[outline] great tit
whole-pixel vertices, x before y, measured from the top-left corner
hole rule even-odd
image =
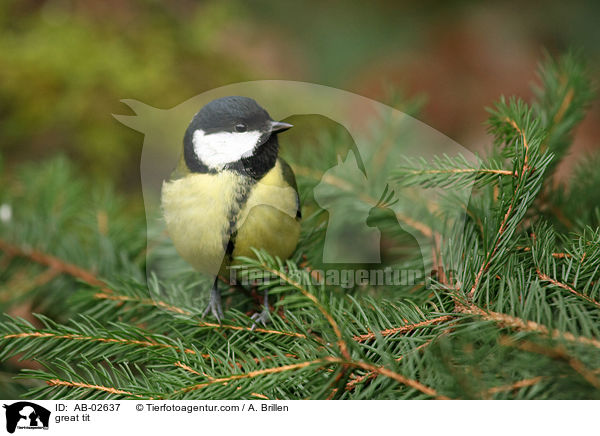
[[[220,293],[218,287],[218,274],[227,276],[229,266],[235,264],[235,258],[241,256],[254,257],[252,248],[263,249],[272,255],[284,259],[288,258],[296,248],[300,232],[301,209],[295,177],[291,168],[279,155],[278,134],[292,127],[289,123],[275,121],[254,99],[238,96],[230,96],[210,101],[192,119],[184,135],[182,159],[169,180],[162,185],[161,205],[168,233],[179,255],[199,271],[215,277],[210,294],[210,301],[203,314],[203,318],[210,311],[220,322],[223,317]],[[253,319],[264,324],[269,320],[268,294],[264,293],[264,312],[254,314]]]

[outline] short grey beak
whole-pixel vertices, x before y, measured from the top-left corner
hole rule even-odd
[[[279,133],[287,130],[294,126],[293,125],[288,123],[276,121],[272,121],[271,124],[271,132],[274,133]]]

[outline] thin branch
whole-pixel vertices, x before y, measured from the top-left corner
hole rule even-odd
[[[205,374],[199,372],[193,369],[187,365],[182,363],[182,362],[179,361],[174,364],[174,365],[183,369],[195,375],[202,376],[203,376],[210,379],[211,377]]]
[[[325,358],[323,359],[317,359],[312,361],[308,361],[295,364],[286,365],[278,367],[269,368],[253,371],[242,374],[236,374],[226,377],[218,378],[214,378],[206,382],[198,384],[177,390],[171,395],[175,395],[201,389],[214,384],[226,384],[232,381],[243,379],[252,378],[268,374],[272,374],[290,371],[305,368],[309,366],[323,364],[338,363],[342,362],[341,359],[331,358]]]
[[[511,384],[507,385],[493,387],[487,390],[487,394],[491,396],[492,395],[502,392],[507,392],[517,390],[526,387],[532,386],[549,377],[541,376],[536,377],[520,380]]]
[[[38,288],[52,281],[60,272],[52,268],[47,268],[46,270],[37,275],[33,278],[26,278],[13,276],[10,281],[3,286],[4,290],[0,288],[0,302],[7,302],[14,299],[18,296],[25,294],[31,290]]]
[[[556,125],[561,121],[563,117],[570,105],[574,97],[575,91],[571,86],[566,93],[560,106],[558,110],[553,118],[553,123],[552,128]]]
[[[508,220],[513,209],[513,203],[515,199],[516,193],[523,181],[523,176],[529,168],[528,162],[529,156],[529,145],[524,133],[514,120],[507,117],[504,120],[510,124],[522,137],[525,153],[523,164],[511,202],[504,216],[499,228],[497,238],[491,253],[487,253],[487,261],[483,263],[477,274],[473,285],[468,295],[471,300],[472,300],[483,275],[489,268],[493,258],[498,248],[507,226]]]
[[[200,373],[187,365],[186,365],[181,362],[176,362],[175,365],[187,371],[192,373],[192,374],[205,377],[211,380],[214,380],[214,378],[204,373]],[[259,393],[253,392],[250,395],[254,397],[266,400],[270,400],[270,398],[265,395]],[[241,385],[237,389],[241,389]]]
[[[258,327],[254,328],[251,327],[234,325],[213,323],[198,321],[198,325],[201,327],[206,327],[219,329],[219,328],[238,331],[258,332],[259,333],[272,334],[299,338],[303,339],[307,339],[307,336],[301,333],[296,332],[275,330],[271,329],[259,328]]]
[[[333,317],[325,308],[317,298],[300,284],[278,270],[271,268],[263,262],[260,263],[263,269],[273,274],[286,282],[298,290],[307,298],[312,301],[327,320],[333,329],[338,341],[338,346],[344,358],[350,360],[350,356],[347,345],[343,339],[341,330]]]
[[[264,375],[292,371],[316,365],[338,364],[352,366],[366,370],[392,379],[400,383],[433,397],[437,399],[449,399],[448,397],[438,394],[436,390],[425,385],[415,380],[410,379],[400,374],[381,366],[377,366],[361,361],[348,361],[334,357],[326,357],[320,359],[277,367],[263,369],[241,374],[237,374],[226,377],[212,379],[208,381],[178,390],[172,394],[175,395],[201,389],[214,384],[226,384],[232,381],[243,379],[253,378]]]
[[[564,289],[585,300],[591,303],[600,308],[600,302],[599,302],[584,294],[576,290],[570,286],[564,283],[558,281],[547,275],[540,270],[536,269],[537,274],[540,280],[548,282],[562,289]]]
[[[482,318],[499,324],[503,326],[521,331],[536,333],[548,336],[553,339],[562,339],[571,342],[595,347],[600,349],[600,340],[581,336],[577,336],[569,332],[564,332],[556,329],[550,330],[544,325],[531,321],[505,314],[492,311],[486,311],[473,304],[467,306],[457,305],[459,312],[476,315]]]
[[[512,202],[508,208],[501,223],[500,227],[498,231],[498,236],[495,243],[492,251],[487,256],[487,261],[483,263],[479,270],[477,274],[473,285],[468,295],[470,299],[473,299],[475,293],[479,285],[481,279],[483,275],[489,268],[491,264],[493,258],[499,246],[502,237],[506,229],[507,222],[513,207]]]
[[[427,320],[417,323],[402,326],[383,330],[377,333],[378,334],[371,332],[366,334],[354,336],[353,339],[358,342],[363,342],[375,339],[377,334],[384,336],[388,336],[396,334],[402,334],[407,333],[419,328],[438,324],[455,318],[451,315],[445,315],[440,317],[429,320]]]
[[[126,395],[138,398],[146,398],[146,397],[127,391],[116,388],[97,385],[88,384],[80,382],[76,382],[66,381],[58,379],[52,379],[45,382],[50,386],[63,386],[96,390],[97,390],[117,395]]]
[[[353,361],[348,363],[349,365],[358,367],[379,375],[383,375],[396,381],[435,398],[436,399],[448,400],[448,397],[438,394],[436,390],[425,385],[415,380],[410,379],[402,375],[382,366],[377,366],[362,362]]]
[[[270,398],[265,395],[253,392],[249,395],[265,400],[270,400]]]
[[[371,371],[367,371],[364,375],[358,376],[354,376],[354,374],[350,375],[355,377],[346,384],[346,390],[350,391],[355,388],[356,385],[365,381],[369,380],[378,376],[378,374]],[[420,345],[410,352],[415,352],[421,350],[432,343],[434,339],[431,339]],[[402,360],[405,356],[405,354],[395,359],[398,362]]]
[[[33,249],[22,248],[0,239],[0,249],[10,255],[13,256],[25,257],[32,261],[49,267],[55,270],[80,280],[91,286],[100,288],[104,293],[112,293],[112,290],[108,288],[105,282],[98,278],[95,274],[76,265],[69,263],[49,254]]]
[[[469,173],[477,173],[494,174],[511,176],[515,177],[519,176],[517,174],[509,170],[491,169],[469,168],[457,168],[453,169],[441,169],[419,170],[413,170],[403,169],[402,172],[409,173],[414,175],[421,174],[443,174],[450,173],[448,174]]]
[[[597,389],[600,389],[600,381],[596,376],[593,371],[586,367],[581,361],[570,355],[561,347],[547,347],[528,341],[524,341],[522,340],[518,342],[507,336],[502,336],[500,339],[500,344],[517,348],[524,351],[544,355],[554,359],[565,361],[574,370],[578,373],[589,383]]]
[[[571,258],[572,256],[571,254],[562,252],[553,252],[555,253],[551,253],[551,256],[558,259]],[[521,250],[525,252],[529,252],[533,249],[531,247],[523,246],[517,246],[516,248],[517,250]]]
[[[178,352],[183,352],[187,354],[198,354],[193,350],[188,348],[184,349],[171,345],[152,341],[147,341],[127,339],[86,336],[77,334],[71,334],[59,335],[48,332],[24,332],[5,335],[1,339],[38,338],[47,339],[62,339],[78,341],[85,341],[107,343],[117,343],[127,345],[135,345],[145,347],[167,348],[176,350]],[[211,357],[209,354],[201,354],[202,357],[207,359]]]
[[[529,147],[527,139],[523,131],[513,119],[506,117],[504,121],[509,123],[521,136],[523,141],[523,145],[525,149],[525,153],[523,165],[521,174],[528,169],[529,169],[528,163],[529,153]]]
[[[150,299],[134,297],[130,296],[109,294],[101,292],[94,294],[94,298],[111,300],[121,302],[133,302],[148,305],[154,306],[177,314],[189,316],[193,316],[193,313],[186,310],[159,300]]]

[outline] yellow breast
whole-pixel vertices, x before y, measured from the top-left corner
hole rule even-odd
[[[195,268],[208,274],[216,274],[219,270],[225,256],[225,249],[229,238],[227,234],[229,223],[227,218],[231,204],[235,201],[239,176],[232,172],[225,171],[215,174],[190,174],[182,178],[163,183],[161,200],[163,213],[168,233],[180,255]]]
[[[286,259],[293,253],[297,244],[300,232],[300,223],[296,217],[298,206],[297,194],[294,188],[285,182],[279,160],[275,167],[268,173],[254,186],[244,207],[238,217],[238,231],[235,243],[234,257],[241,256],[254,257],[251,248],[264,249],[271,255]]]
[[[225,274],[225,267],[230,263],[225,253],[231,232],[235,237],[235,248],[232,256],[246,256],[253,257],[251,247],[264,249],[272,255],[284,259],[290,256],[296,247],[300,231],[300,224],[296,218],[297,204],[297,195],[294,189],[284,181],[279,161],[276,166],[257,183],[249,186],[247,178],[230,171],[223,171],[216,174],[189,174],[184,177],[163,183],[162,194],[162,208],[167,230],[179,254],[197,270],[213,275],[218,273]],[[245,199],[245,203],[239,204],[240,199]]]

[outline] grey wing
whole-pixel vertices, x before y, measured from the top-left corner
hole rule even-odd
[[[288,163],[283,159],[279,158],[283,178],[287,184],[289,184],[294,190],[296,194],[296,200],[297,206],[296,219],[300,220],[302,216],[301,213],[301,208],[299,195],[296,180],[295,175],[292,169]]]

